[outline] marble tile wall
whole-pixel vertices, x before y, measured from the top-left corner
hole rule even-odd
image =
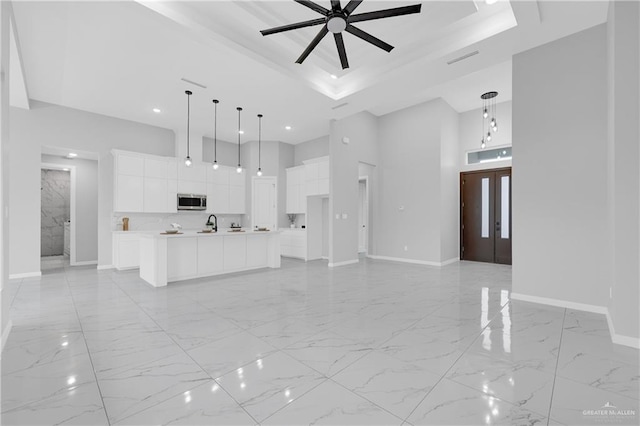
[[[41,169],[41,256],[47,256],[62,255],[64,250],[64,222],[70,220],[70,173],[67,171]]]

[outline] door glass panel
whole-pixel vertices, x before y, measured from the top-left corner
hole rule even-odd
[[[502,220],[501,227],[501,239],[509,239],[510,218],[509,215],[509,183],[510,181],[509,176],[501,176],[501,216]]]
[[[482,196],[481,219],[481,238],[489,238],[489,178],[482,178]]]

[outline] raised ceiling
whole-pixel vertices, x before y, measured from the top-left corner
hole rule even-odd
[[[380,115],[441,96],[459,112],[479,107],[479,95],[488,90],[500,91],[499,102],[511,99],[511,55],[606,21],[607,2],[499,1],[491,6],[482,1],[423,2],[422,13],[361,23],[359,27],[396,47],[389,54],[346,33],[344,38],[351,68],[342,71],[332,37],[326,37],[302,65],[294,62],[318,31],[318,26],[264,37],[259,30],[318,17],[316,13],[292,1],[277,1],[79,2],[14,2],[14,9],[29,97],[38,100],[184,132],[186,117],[186,90],[192,90],[192,135],[213,135],[213,98],[220,99],[218,137],[234,142],[237,137],[237,106],[243,106],[244,140],[257,139],[257,113],[263,113],[263,139],[298,143],[328,134],[328,120],[337,119],[365,110]],[[358,13],[417,3],[413,1],[384,1],[366,0],[357,9]],[[448,66],[448,61],[475,51],[480,53]],[[183,82],[182,78],[206,85],[205,89]],[[328,0],[320,0],[320,4],[330,8]],[[154,106],[163,110],[158,114],[152,112]]]

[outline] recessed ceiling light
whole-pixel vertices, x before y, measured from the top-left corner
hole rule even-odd
[[[286,131],[287,130],[291,130],[293,128],[290,126],[285,126]]]
[[[485,2],[487,5],[491,5],[497,2],[499,0],[485,0]]]
[[[153,108],[153,112],[156,113],[161,113],[161,109],[157,108]]]
[[[72,158],[78,157],[76,156],[79,154],[71,152],[70,152],[67,156],[67,157]]]
[[[333,79],[337,79],[338,78],[337,75],[333,74],[332,74],[329,76]]]
[[[243,130],[239,130],[239,134],[244,134],[244,131]]]

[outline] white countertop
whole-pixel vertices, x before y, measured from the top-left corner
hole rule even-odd
[[[231,236],[254,235],[252,234],[266,235],[280,233],[280,230],[260,231],[256,231],[247,229],[241,232],[235,231],[231,231],[228,229],[224,229],[216,232],[205,233],[197,230],[184,230],[179,233],[173,234],[166,234],[165,231],[137,231],[143,237],[172,238],[199,237],[210,237]],[[126,233],[131,231],[122,231]]]

